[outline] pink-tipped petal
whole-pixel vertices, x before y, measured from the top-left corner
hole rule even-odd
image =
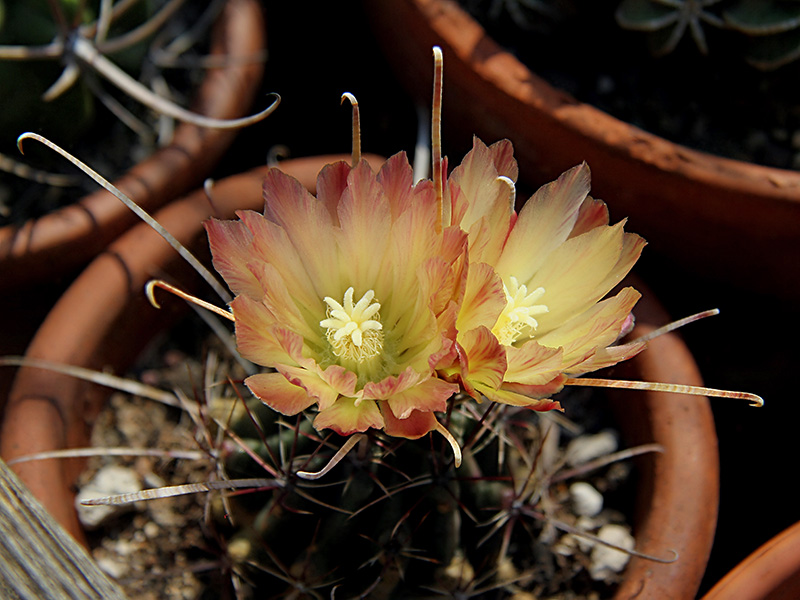
[[[272,366],[279,363],[288,364],[296,362],[292,355],[299,355],[299,349],[302,345],[302,337],[283,331],[280,335],[286,339],[276,339],[276,332],[280,330],[275,318],[261,302],[253,300],[243,294],[235,298],[230,305],[235,318],[237,348],[243,357],[257,364],[264,366]]]
[[[259,299],[263,294],[263,290],[257,279],[248,268],[247,264],[251,257],[250,248],[253,236],[243,223],[236,221],[223,221],[215,219],[210,219],[204,223],[213,259],[213,266],[220,273],[231,290],[236,294],[245,294],[254,299]]]
[[[479,390],[491,401],[518,407],[522,407],[543,412],[553,410],[561,410],[561,406],[559,402],[547,398],[539,399],[532,398],[520,393],[505,389],[498,390],[483,386],[479,386]]]
[[[389,158],[379,171],[377,179],[382,188],[390,206],[392,220],[396,220],[398,216],[407,210],[411,204],[415,193],[413,182],[413,171],[405,152],[400,152]]]
[[[314,427],[319,430],[329,428],[341,435],[346,436],[359,432],[364,432],[371,428],[381,429],[384,425],[384,420],[375,401],[371,400],[365,400],[356,406],[354,398],[344,397],[339,397],[333,405],[319,412],[314,421]]]
[[[569,237],[575,237],[600,226],[607,226],[609,222],[609,215],[607,206],[603,201],[587,196],[579,210],[578,216]]]
[[[514,182],[517,181],[519,170],[518,165],[513,154],[513,145],[507,138],[496,142],[489,147],[491,159],[497,171],[498,175],[507,177]]]
[[[386,401],[392,409],[393,413],[401,419],[406,419],[414,412],[430,413],[435,412],[444,412],[447,407],[447,400],[460,390],[459,386],[436,378],[431,378],[423,383],[391,397]]]
[[[456,326],[459,331],[467,331],[480,327],[484,327],[490,330],[494,326],[507,303],[506,295],[503,288],[503,282],[491,266],[485,263],[471,263],[467,275],[465,291]]]
[[[339,221],[341,229],[335,233],[341,253],[341,260],[346,269],[348,286],[353,286],[359,296],[369,289],[373,289],[378,293],[388,289],[388,284],[380,285],[379,280],[389,281],[391,268],[388,264],[391,223],[389,204],[383,193],[383,189],[366,161],[361,161],[349,174],[347,187],[343,193],[338,208]],[[334,288],[336,294],[345,292]]]
[[[437,421],[433,413],[429,412],[412,411],[406,418],[400,419],[394,415],[390,406],[385,402],[379,404],[384,421],[384,430],[387,435],[412,439],[417,439],[436,429],[437,425]]]
[[[280,373],[267,373],[253,375],[245,379],[244,383],[252,393],[268,406],[274,410],[288,416],[297,414],[315,403],[315,398],[309,395],[305,389],[291,383]]]
[[[302,266],[302,270],[313,284],[321,296],[340,287],[340,270],[342,263],[337,247],[332,219],[326,207],[307,192],[297,180],[276,169],[270,169],[265,176],[263,187],[265,202],[265,215],[268,219],[281,227],[292,246]]]
[[[317,178],[317,199],[327,210],[334,225],[338,225],[338,216],[337,207],[342,194],[347,186],[347,178],[352,168],[346,161],[339,161],[324,166]]]
[[[282,228],[255,211],[238,211],[237,215],[250,233],[252,237],[252,243],[248,252],[247,263],[251,264],[261,262],[272,265],[279,273],[287,288],[291,289],[293,296],[300,299],[305,304],[317,299],[318,293],[295,248]]]
[[[341,394],[354,394],[356,379],[355,374],[344,369],[337,365],[332,365],[323,373],[315,364],[313,370],[302,367],[298,367],[283,365],[277,365],[276,367],[280,374],[293,384],[302,388],[317,401],[321,410],[331,407]]]

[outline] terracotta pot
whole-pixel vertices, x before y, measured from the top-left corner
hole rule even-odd
[[[20,286],[51,279],[65,271],[73,272],[96,255],[121,233],[136,223],[138,219],[112,195],[104,190],[98,190],[74,204],[19,226],[6,226],[0,229],[0,291],[19,290]],[[224,119],[243,117],[250,109],[261,80],[264,65],[257,58],[265,46],[265,27],[259,2],[255,0],[227,0],[213,31],[211,53],[230,62],[224,68],[210,69],[198,92],[192,109],[206,116]],[[236,134],[234,130],[208,129],[184,123],[177,127],[172,142],[132,168],[114,184],[146,210],[152,211],[198,186],[225,152]]]
[[[619,415],[629,443],[656,442],[665,446],[665,453],[641,458],[639,512],[635,524],[636,545],[644,552],[667,558],[674,549],[681,559],[669,565],[633,559],[617,598],[628,598],[644,590],[642,597],[687,598],[695,594],[711,548],[718,497],[718,461],[715,430],[708,401],[703,398],[627,392],[619,399]],[[160,312],[149,307],[142,293],[142,286],[153,274],[166,275],[192,288],[186,265],[150,229],[139,225],[120,238],[89,266],[51,311],[29,348],[28,356],[121,372],[158,328],[176,316],[168,309],[182,306],[181,302],[168,304]],[[0,451],[5,459],[43,450],[86,445],[89,426],[109,392],[48,371],[24,367],[15,380],[0,437]],[[72,487],[80,462],[37,461],[16,465],[20,477],[75,537],[83,538],[73,508]],[[700,380],[694,361],[679,338],[673,334],[654,340],[650,349],[629,363],[633,376],[650,380],[699,384]],[[205,245],[199,222],[212,213],[204,194],[199,191],[170,205],[159,213],[159,220],[182,241],[196,240]],[[262,169],[219,181],[212,194],[218,216],[230,217],[234,208],[261,208],[260,185]],[[637,310],[640,332],[667,320],[649,293]],[[313,190],[313,176],[321,165],[320,161],[305,171],[304,184]],[[304,163],[287,160],[282,167],[296,177]]]
[[[773,538],[760,547],[722,579],[704,596],[702,600],[794,600],[800,597],[800,521]]]
[[[716,277],[739,285],[800,298],[800,280],[794,276],[800,255],[800,173],[764,167],[698,152],[675,144],[623,122],[552,87],[501,47],[454,0],[387,0],[383,2],[364,2],[377,37],[401,82],[425,105],[429,102],[431,86],[432,45],[441,45],[445,57],[443,129],[450,130],[445,139],[467,146],[475,133],[488,143],[504,138],[512,140],[522,176],[535,188],[585,160],[593,170],[592,192],[607,202],[613,215],[629,217],[633,227],[647,239],[653,250],[702,275]]]

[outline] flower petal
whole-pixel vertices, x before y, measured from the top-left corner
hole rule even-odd
[[[462,376],[465,381],[474,386],[480,385],[493,389],[499,389],[502,384],[507,367],[506,351],[487,327],[478,327],[478,328],[465,332],[459,336],[459,343],[462,353]]]
[[[230,303],[235,319],[236,338],[238,350],[243,357],[257,364],[264,366],[272,366],[279,363],[292,364],[296,362],[296,357],[300,355],[303,342],[301,336],[280,328],[273,314],[260,302],[251,299],[247,296],[239,295]]]
[[[514,224],[500,258],[496,264],[496,268],[501,277],[515,276],[521,284],[527,282],[549,258],[550,253],[567,239],[577,219],[581,206],[589,192],[590,175],[588,166],[584,163],[565,172],[557,180],[542,187],[526,202]]]
[[[457,321],[456,326],[459,331],[468,331],[481,326],[491,330],[508,302],[503,287],[503,282],[491,266],[485,263],[470,263],[467,277],[465,291]]]
[[[393,222],[399,215],[405,212],[411,204],[417,192],[413,180],[413,171],[405,152],[399,152],[387,160],[378,173],[377,178],[388,201]]]
[[[313,284],[320,298],[339,288],[341,261],[334,236],[333,222],[327,208],[315,198],[295,179],[276,169],[269,169],[265,177],[263,187],[265,202],[265,216],[284,230],[303,266],[302,271],[306,273]]]
[[[355,374],[338,365],[332,365],[323,371],[313,362],[310,368],[281,365],[276,365],[276,369],[291,383],[302,388],[317,401],[321,410],[331,407],[340,395],[355,396],[355,387],[357,379]]]
[[[308,394],[306,390],[289,382],[281,373],[263,373],[253,375],[245,379],[244,383],[254,395],[271,408],[284,415],[291,416],[299,413],[314,404],[316,400]]]
[[[413,411],[404,419],[400,419],[394,415],[389,404],[382,401],[379,405],[384,421],[384,430],[387,435],[398,437],[403,437],[409,439],[417,439],[436,429],[437,425],[437,421],[433,413],[429,412]]]
[[[337,161],[337,162],[325,165],[317,176],[316,188],[318,201],[326,208],[331,218],[331,223],[338,226],[338,216],[337,207],[343,193],[347,186],[347,179],[352,167],[347,163],[343,161]]]
[[[316,430],[330,428],[340,435],[347,436],[357,432],[363,432],[371,428],[381,429],[384,425],[384,420],[378,407],[374,400],[367,400],[355,405],[355,398],[340,396],[333,405],[319,412],[313,423]]]
[[[390,270],[385,263],[387,259],[391,227],[389,204],[375,175],[366,161],[361,161],[348,175],[347,187],[343,193],[337,209],[341,229],[335,233],[341,253],[341,260],[346,273],[327,294],[333,297],[341,297],[347,287],[353,286],[358,294],[363,294],[369,289],[375,289],[377,294],[381,288],[375,284]]]
[[[467,207],[460,222],[461,228],[469,232],[471,259],[476,262],[481,261],[495,263],[498,259],[512,220],[515,196],[513,184],[501,179],[494,161],[496,157],[503,162],[503,169],[510,169],[505,147],[501,146],[492,151],[475,136],[472,150],[467,154],[461,164],[453,172],[449,181],[450,186],[459,188],[459,193],[454,192],[461,202],[467,202]]]
[[[541,301],[548,306],[548,312],[538,316],[537,338],[558,327],[567,320],[589,308],[604,296],[610,289],[604,284],[622,276],[616,268],[623,248],[624,236],[623,221],[612,227],[598,227],[584,234],[566,241],[553,251],[547,261],[529,282],[525,282],[529,289],[543,287],[546,291]],[[609,277],[611,273],[615,273],[615,277]]]
[[[548,398],[538,399],[532,398],[520,393],[505,389],[498,390],[483,386],[479,386],[479,391],[485,395],[489,400],[513,406],[528,408],[532,410],[540,411],[561,410],[561,404]]]
[[[247,267],[247,263],[251,260],[251,247],[253,236],[243,223],[236,221],[223,221],[212,218],[204,223],[213,259],[213,266],[223,277],[228,286],[236,295],[245,294],[254,299],[259,299],[263,294],[263,290],[257,279]]]
[[[609,345],[619,337],[628,321],[628,316],[641,295],[633,288],[629,287],[622,290],[615,296],[598,303],[554,330],[537,338],[540,344],[552,347],[562,347],[564,354],[563,359],[565,366],[569,367],[583,361],[598,348],[603,348]]]
[[[550,381],[562,371],[563,355],[561,348],[545,346],[532,339],[519,347],[510,346],[506,347],[507,367],[504,379],[508,382],[516,382],[531,385],[543,385]]]
[[[460,389],[456,384],[446,382],[437,378],[415,372],[411,368],[407,369],[397,377],[390,376],[378,383],[369,382],[364,386],[363,395],[365,399],[372,398],[389,402],[395,415],[400,419],[406,419],[414,409],[424,412],[441,412],[446,410],[447,400]]]

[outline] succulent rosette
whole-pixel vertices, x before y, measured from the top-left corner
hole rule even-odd
[[[517,167],[510,142],[502,141],[488,147],[476,138],[471,151],[449,177],[446,222],[459,225],[468,233],[469,265],[465,292],[456,323],[458,362],[445,371],[451,379],[458,379],[468,393],[479,400],[484,396],[491,400],[541,410],[557,409],[559,404],[548,399],[571,377],[615,364],[636,354],[645,344],[613,345],[632,325],[631,311],[640,295],[634,288],[625,288],[612,297],[603,299],[627,274],[639,256],[645,243],[641,237],[624,231],[624,221],[610,226],[606,204],[589,196],[590,172],[586,163],[570,169],[553,182],[542,187],[524,204],[518,215],[515,210]]]
[[[395,436],[417,438],[438,427],[434,413],[441,411],[460,386],[437,377],[436,367],[453,362],[455,356],[454,331],[458,303],[466,276],[466,233],[457,226],[436,227],[439,210],[431,181],[414,185],[411,168],[402,152],[389,160],[376,175],[363,159],[354,168],[343,162],[327,165],[318,177],[316,198],[296,180],[276,169],[269,170],[264,182],[265,212],[241,211],[235,221],[210,220],[206,225],[214,264],[236,296],[230,305],[234,318],[238,348],[243,357],[275,371],[249,376],[244,382],[257,397],[281,414],[294,415],[316,404],[315,428],[329,428],[345,436],[375,427]]]

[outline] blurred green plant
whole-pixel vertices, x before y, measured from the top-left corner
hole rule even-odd
[[[706,31],[709,26],[725,33],[746,35],[748,39],[743,51],[744,59],[753,66],[764,71],[773,70],[794,61],[800,57],[800,1],[796,0],[622,0],[615,13],[617,23],[624,29],[647,32],[649,48],[654,55],[661,56],[672,53],[688,31],[700,52],[704,54],[710,54]],[[730,44],[736,44],[737,40],[731,35]]]

